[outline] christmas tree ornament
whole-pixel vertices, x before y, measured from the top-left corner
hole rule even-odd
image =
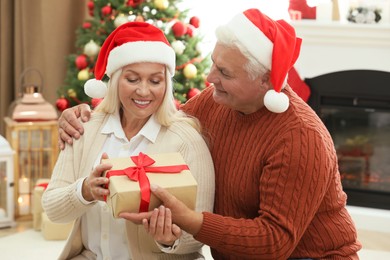
[[[80,70],[85,69],[88,65],[87,57],[84,55],[80,55],[76,57],[75,62],[76,67]]]
[[[68,89],[67,93],[69,97],[74,98],[78,97],[77,96],[77,94],[74,89]]]
[[[185,46],[183,42],[179,40],[178,40],[171,42],[171,45],[177,55],[182,55],[186,47]]]
[[[89,71],[88,69],[84,69],[80,71],[79,72],[77,76],[77,79],[81,81],[84,81],[89,79]]]
[[[195,32],[195,30],[196,28],[190,24],[189,23],[186,27],[187,31],[186,29],[186,34],[191,37],[193,37]]]
[[[195,96],[201,92],[199,89],[195,88],[192,88],[188,91],[187,95],[187,99],[190,99]]]
[[[187,29],[186,25],[182,22],[181,21],[177,21],[177,23],[176,21],[172,27],[172,31],[175,37],[178,38],[184,36],[187,30]]]
[[[126,4],[127,6],[131,6],[133,8],[137,8],[140,4],[144,2],[144,0],[128,0]]]
[[[200,21],[198,17],[194,16],[192,18],[191,16],[189,23],[196,28],[199,28],[200,24]]]
[[[137,16],[133,14],[128,16],[128,21],[132,22],[136,20]]]
[[[56,100],[56,105],[57,109],[61,112],[68,108],[69,108],[69,102],[66,98],[62,97]]]
[[[174,101],[176,108],[179,109],[181,104],[181,102],[177,99],[175,97]]]
[[[188,64],[184,67],[183,72],[184,76],[188,79],[192,79],[196,77],[197,73],[197,69],[195,65],[191,63]]]
[[[104,6],[101,10],[101,14],[102,12],[103,17],[107,17],[107,16],[111,15],[112,11],[112,7],[109,5]]]
[[[100,47],[95,41],[91,40],[84,46],[84,54],[88,55],[87,56],[92,58],[97,56],[98,53],[100,49]]]
[[[82,28],[86,29],[90,29],[92,26],[93,25],[89,22],[84,22],[82,26]]]
[[[154,0],[154,3],[157,9],[162,10],[163,10],[167,9],[169,5],[169,1],[167,0]]]
[[[94,108],[98,106],[101,102],[103,99],[101,98],[92,98],[91,100],[91,104],[92,108]]]
[[[115,27],[118,27],[123,24],[127,22],[128,22],[128,18],[123,14],[118,15],[115,19],[114,22]]]
[[[301,39],[296,37],[294,28],[289,24],[283,20],[274,21],[267,16],[256,9],[250,9],[237,15],[228,23],[224,26],[234,33],[236,37],[256,59],[270,71],[270,79],[273,89],[269,90],[264,97],[264,105],[270,111],[276,113],[281,113],[287,110],[289,106],[289,98],[281,91],[286,84],[288,73],[296,61],[299,55],[301,43]],[[251,38],[246,36],[251,34]]]
[[[93,1],[89,1],[87,4],[87,6],[88,10],[93,12],[94,6],[94,2]]]

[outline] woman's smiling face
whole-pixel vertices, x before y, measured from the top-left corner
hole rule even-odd
[[[165,65],[158,63],[152,63],[147,62],[143,63],[134,63],[123,67],[121,75],[119,79],[118,92],[121,105],[123,111],[123,115],[128,121],[139,120],[147,121],[151,115],[155,113],[161,104],[165,95],[166,87]]]

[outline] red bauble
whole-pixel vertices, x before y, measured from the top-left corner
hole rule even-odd
[[[84,29],[90,29],[92,26],[93,25],[89,22],[84,22],[82,26]]]
[[[190,24],[187,26],[187,29],[186,34],[190,36],[191,37],[193,37],[193,35],[195,27]]]
[[[172,26],[172,30],[174,35],[176,38],[181,37],[186,34],[187,28],[182,22],[179,21],[177,22]]]
[[[89,11],[93,11],[94,7],[94,2],[93,1],[89,1],[87,4],[88,9]]]
[[[108,5],[104,6],[101,10],[101,12],[103,16],[107,16],[111,15],[112,11],[112,9],[110,5]]]
[[[189,23],[196,28],[199,28],[200,22],[199,18],[195,16],[194,16],[190,19]]]
[[[91,100],[91,104],[93,108],[97,107],[103,99],[101,98],[92,98]]]
[[[88,65],[87,57],[84,55],[79,55],[75,60],[75,64],[78,69],[81,70],[87,67]]]
[[[195,96],[201,92],[199,89],[195,88],[191,88],[188,92],[187,94],[187,98],[188,100]]]
[[[141,4],[144,0],[128,0],[127,2],[127,6],[132,6],[130,7],[135,8]]]
[[[174,100],[176,108],[179,110],[181,103],[180,101],[175,98]]]
[[[58,100],[57,98],[56,105],[57,109],[62,112],[63,111],[68,108],[69,108],[69,101],[67,99],[63,98],[59,98]]]

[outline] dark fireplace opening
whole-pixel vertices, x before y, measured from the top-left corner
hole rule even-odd
[[[375,208],[390,209],[390,72],[367,70],[351,70],[335,72],[305,79],[311,90],[311,95],[308,103],[317,113],[328,129],[333,139],[339,162],[339,166],[343,187],[348,196],[347,204],[351,205]]]

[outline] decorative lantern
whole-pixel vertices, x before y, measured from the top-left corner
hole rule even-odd
[[[14,217],[14,197],[13,199],[14,191],[13,160],[14,152],[11,148],[8,142],[0,134],[0,228],[6,227],[10,227],[15,226]]]
[[[22,97],[18,99],[11,104],[10,117],[14,120],[18,122],[46,121],[51,120],[56,120],[58,116],[57,112],[54,106],[47,102],[43,97],[41,93],[43,86],[43,78],[41,74],[37,69],[33,68],[29,68],[24,70],[20,77],[20,84],[22,95]],[[34,83],[24,84],[24,78],[27,73],[32,71],[35,71],[37,75],[39,75],[41,83],[40,85]]]
[[[57,120],[58,116],[57,111],[54,106],[45,101],[39,90],[43,87],[43,78],[40,72],[36,69],[32,68],[28,68],[21,74],[20,83],[23,95],[11,104],[9,116],[4,118],[6,125],[6,138],[15,152],[14,161],[14,200],[15,208],[14,217],[17,218],[21,217],[28,218],[32,217],[32,197],[33,185],[38,179],[51,177],[51,173],[58,155],[58,131]],[[36,72],[40,79],[40,84],[24,84],[24,78],[27,72]]]

